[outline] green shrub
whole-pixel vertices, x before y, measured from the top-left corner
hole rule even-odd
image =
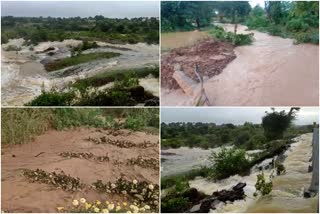
[[[223,148],[220,152],[216,153],[217,152],[213,152],[210,158],[213,166],[211,167],[212,171],[212,175],[210,176],[216,179],[223,179],[236,174],[240,174],[240,175],[247,172],[250,168],[250,161],[246,158],[246,154],[245,150],[239,149],[233,149],[235,148],[229,149]]]
[[[269,193],[272,191],[272,187],[273,187],[272,181],[268,182],[266,182],[264,175],[264,173],[261,174],[258,174],[257,177],[257,181],[255,185],[256,191],[254,194],[254,196],[257,196],[257,192],[259,192],[263,195],[271,194]]]
[[[213,27],[215,28],[210,28],[208,32],[211,36],[219,40],[224,41],[231,42],[233,45],[238,46],[251,44],[253,40],[253,34],[235,34],[232,32],[225,32],[223,28],[218,26]]]
[[[304,32],[308,30],[309,26],[309,25],[304,22],[303,20],[299,19],[294,19],[290,20],[287,24],[286,29],[287,27],[287,30],[295,32],[302,32],[300,31]]]
[[[166,199],[166,198],[161,200],[161,212],[164,213],[181,213],[185,211],[192,203],[186,198],[182,197],[175,197],[177,198],[172,198]]]
[[[71,105],[72,102],[75,97],[75,94],[72,92],[59,92],[53,89],[52,90],[48,92],[44,91],[42,91],[41,95],[35,98],[31,101],[26,104],[26,106],[66,106]]]

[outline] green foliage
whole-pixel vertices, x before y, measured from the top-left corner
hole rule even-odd
[[[75,127],[82,126],[103,127],[104,127],[104,122],[101,116],[101,110],[92,108],[87,109],[61,108],[53,109],[55,117],[53,119],[53,125],[55,129],[60,130],[62,129]]]
[[[132,77],[139,78],[143,78],[148,76],[151,75],[155,77],[159,77],[159,67],[146,67],[142,68],[128,69],[121,70],[107,71],[102,73],[85,79],[77,80],[72,86],[82,91],[91,86],[93,87],[97,87],[102,86],[111,82],[113,82],[117,80],[121,80],[125,78]]]
[[[125,128],[131,129],[133,130],[137,130],[142,126],[143,126],[144,121],[143,121],[141,117],[136,117],[128,116],[130,117],[126,118],[125,124]]]
[[[83,54],[79,54],[79,49],[78,52],[74,52],[72,57],[65,58],[56,60],[52,62],[45,64],[45,69],[48,71],[53,71],[65,68],[71,66],[83,63],[89,62],[93,60],[103,59],[107,59],[120,56],[122,54],[118,53],[111,52],[93,53]]]
[[[85,108],[9,108],[4,108],[0,111],[2,116],[1,121],[2,130],[1,128],[2,144],[20,144],[29,142],[36,136],[42,134],[46,131],[51,128],[58,130],[82,126],[113,128],[124,128],[126,125],[122,123],[117,123],[114,118],[120,116],[126,119],[127,117],[134,118],[139,118],[140,122],[139,126],[134,126],[134,131],[135,129],[146,131],[146,127],[152,127],[155,129],[154,133],[158,135],[159,119],[159,109],[154,108],[142,109],[127,109],[125,108],[117,109]],[[127,127],[127,128],[131,129],[131,127]]]
[[[296,43],[308,43],[319,44],[319,2],[296,1],[292,2],[278,1],[267,1],[264,9],[258,6],[257,6],[251,11],[250,15],[246,20],[246,24],[250,29],[254,29],[265,32],[269,32],[271,35],[278,36],[286,38],[294,38],[296,41]]]
[[[159,20],[154,17],[149,18],[145,17],[135,18],[130,19],[126,18],[122,19],[116,18],[118,19],[107,18],[100,16],[84,18],[77,17],[69,18],[58,18],[46,17],[48,18],[40,17],[18,17],[6,16],[2,18],[2,36],[2,43],[7,43],[9,39],[18,38],[23,38],[34,44],[45,41],[61,41],[67,39],[99,40],[112,43],[132,43],[145,42],[151,44],[159,44]]]
[[[233,149],[235,148],[229,149],[224,148],[219,152],[213,152],[210,159],[212,162],[212,173],[211,177],[215,179],[221,179],[226,178],[232,175],[246,173],[247,171],[250,167],[250,161],[246,158],[246,154],[245,150],[237,149]]]
[[[26,104],[26,106],[66,106],[71,105],[75,97],[75,95],[72,91],[70,92],[60,92],[54,89],[50,90],[52,91],[45,92],[47,91],[42,91],[42,93],[37,97],[33,99],[33,100]]]
[[[276,112],[274,108],[272,108],[272,112],[266,112],[266,114],[262,119],[262,126],[264,130],[264,133],[267,139],[270,140],[278,139],[282,138],[284,133],[289,127],[291,123],[295,118],[296,116],[296,112],[299,111],[299,108],[291,108],[289,112],[287,114],[284,110],[279,112]]]
[[[188,207],[193,204],[186,198],[182,197],[173,197],[168,199],[166,198],[161,200],[161,212],[164,213],[180,213],[185,211],[187,207]]]
[[[221,27],[216,27],[210,28],[208,32],[210,35],[219,40],[224,41],[231,42],[233,45],[238,46],[251,44],[253,40],[253,34],[235,34],[232,32],[225,32],[223,28]]]
[[[262,174],[258,174],[257,177],[257,181],[255,185],[256,191],[254,194],[255,197],[257,194],[257,192],[259,192],[263,195],[268,195],[272,191],[272,187],[273,187],[272,181],[268,182],[266,182],[265,177],[263,171]]]
[[[20,144],[28,142],[32,140],[34,136],[38,135],[43,133],[51,127],[50,121],[54,118],[54,116],[51,109],[45,109],[23,108],[1,108],[1,127],[2,125],[1,134],[1,144]]]
[[[222,23],[224,17],[231,19],[233,23],[239,20],[243,22],[243,17],[247,16],[251,8],[248,2],[235,1],[231,2],[207,1],[173,1],[169,2],[163,1],[161,4],[161,28],[162,32],[177,31],[188,31],[197,28],[205,27],[210,25],[213,17],[217,16],[214,12],[218,12],[219,19]]]
[[[285,166],[283,164],[279,163],[277,163],[276,166],[277,175],[280,175],[285,173],[286,171]]]

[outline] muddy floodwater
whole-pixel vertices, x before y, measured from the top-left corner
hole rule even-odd
[[[204,87],[211,104],[219,106],[250,106],[273,105],[281,105],[285,106],[296,105],[304,106],[318,105],[319,101],[319,46],[311,44],[303,44],[295,45],[294,40],[273,36],[256,31],[248,31],[247,27],[239,25],[238,28],[238,33],[254,33],[254,42],[250,45],[236,47],[234,50],[237,57],[224,69],[222,73],[205,81]],[[175,90],[169,90],[165,88],[162,91],[162,105],[192,105],[194,97],[188,97],[181,89]],[[177,33],[176,42],[178,44],[180,40],[187,42],[188,34]],[[228,31],[233,31],[233,25],[229,24],[224,24],[224,29]]]
[[[52,88],[64,89],[71,83],[78,79],[82,79],[109,70],[126,69],[150,66],[158,66],[159,62],[159,45],[150,45],[142,43],[134,44],[118,45],[110,44],[102,42],[98,42],[99,48],[83,51],[84,54],[98,52],[116,52],[121,54],[120,56],[108,59],[95,60],[90,62],[72,66],[49,73],[45,71],[42,61],[70,57],[70,52],[68,47],[81,44],[80,40],[65,40],[62,42],[43,42],[36,46],[31,51],[29,47],[22,46],[23,40],[19,39],[11,41],[6,46],[10,44],[23,47],[20,52],[10,51],[5,51],[2,49],[1,61],[2,71],[1,75],[2,79],[2,104],[7,106],[22,105],[30,101],[35,97],[41,94],[42,89],[48,90]],[[159,88],[159,80],[150,77],[151,83],[146,82],[146,79],[142,79],[145,89],[157,96],[160,93],[154,89]],[[42,52],[50,47],[53,47],[58,50],[54,56],[49,56]]]
[[[206,32],[196,31],[191,31],[189,32],[182,32],[166,33],[162,33],[161,36],[161,49],[165,51],[170,49],[184,47],[192,45],[201,40],[208,38],[208,34]]]
[[[277,176],[273,178],[273,187],[272,191],[269,195],[254,197],[253,194],[255,191],[255,184],[259,173],[258,166],[256,166],[251,169],[251,175],[242,177],[237,175],[215,182],[199,177],[189,182],[190,186],[210,195],[215,191],[230,188],[239,182],[244,182],[247,184],[244,189],[246,196],[247,194],[246,200],[239,200],[232,203],[218,205],[220,206],[215,210],[210,211],[219,213],[224,212],[246,212],[253,213],[257,212],[262,213],[283,213],[298,212],[302,213],[306,212],[311,213],[317,211],[318,196],[310,198],[303,198],[303,190],[309,188],[311,181],[312,173],[308,173],[309,160],[312,154],[312,134],[308,133],[300,136],[295,139],[295,143],[291,144],[291,146],[285,153],[286,158],[283,163],[286,169],[286,173],[283,175]],[[270,169],[263,172],[267,178],[270,174],[276,174]],[[268,159],[258,165],[263,166],[269,164],[272,159]]]

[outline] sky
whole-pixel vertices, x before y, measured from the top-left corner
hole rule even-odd
[[[201,107],[195,108],[165,108],[165,107],[161,109],[161,122],[169,123],[170,122],[212,122],[218,124],[228,123],[232,123],[237,125],[242,124],[245,122],[251,122],[257,124],[261,124],[261,118],[265,115],[265,111],[271,111],[270,107],[232,107],[224,108],[226,107],[208,108]],[[297,118],[293,123],[297,125],[302,125],[311,124],[315,121],[319,122],[319,114],[317,108],[309,107],[302,107],[299,112]],[[283,110],[289,111],[291,109],[289,108],[274,108],[278,111]]]
[[[41,16],[45,17],[49,16],[54,17],[86,17],[98,15],[102,15],[106,17],[113,18],[123,18],[146,17],[159,17],[159,1],[1,1],[1,15],[4,16],[12,15],[10,16],[31,17],[37,17]]]
[[[249,1],[249,5],[250,3],[251,7],[255,7],[257,5],[261,5],[259,6],[264,7],[264,0],[251,0],[253,1]]]

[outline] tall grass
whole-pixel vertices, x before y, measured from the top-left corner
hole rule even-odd
[[[51,127],[51,121],[53,117],[53,113],[51,109],[31,109],[11,108],[1,109],[2,114],[1,123],[2,128],[1,129],[1,134],[2,138],[1,140],[2,144],[21,144],[32,140],[33,137],[43,133]]]
[[[158,133],[159,123],[159,108],[135,109],[122,108],[116,109],[86,108],[60,108],[56,109],[52,108],[44,108],[40,109],[30,108],[5,108],[1,110],[2,115],[1,122],[2,127],[1,131],[2,139],[1,144],[21,144],[29,142],[36,136],[42,134],[50,128],[58,130],[66,129],[83,126],[92,127],[119,128],[127,128],[135,131],[140,130],[145,131],[149,126],[157,130],[153,133]],[[125,118],[124,122],[120,124],[115,121],[115,118]]]

